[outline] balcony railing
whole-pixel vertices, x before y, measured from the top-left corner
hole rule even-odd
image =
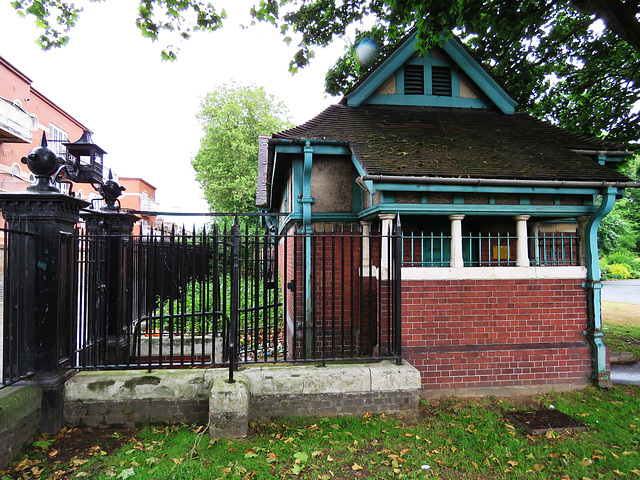
[[[486,232],[488,233],[472,233],[462,236],[462,243],[463,258],[465,267],[500,267],[517,265],[517,236],[512,233]],[[403,267],[450,267],[451,247],[451,236],[442,232],[408,232],[403,235]],[[579,266],[579,236],[574,233],[554,233],[540,232],[528,237],[529,262],[531,266]]]
[[[32,143],[32,131],[35,120],[32,116],[13,103],[1,97],[0,98],[0,141],[11,143]]]

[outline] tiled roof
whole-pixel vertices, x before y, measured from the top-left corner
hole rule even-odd
[[[316,117],[297,127],[273,135],[273,138],[346,140],[367,174],[388,175],[543,180],[585,180],[628,181],[627,177],[586,157],[570,150],[623,150],[622,146],[616,143],[589,138],[571,133],[522,113],[507,115],[490,110],[403,106],[371,106],[348,107],[340,104],[330,106]]]

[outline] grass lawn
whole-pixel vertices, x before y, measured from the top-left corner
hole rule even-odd
[[[399,416],[370,415],[360,418],[309,418],[252,423],[249,438],[210,441],[205,425],[148,426],[137,429],[67,429],[55,436],[43,435],[10,465],[0,478],[194,479],[199,478],[243,479],[302,478],[326,480],[333,479],[380,479],[403,478],[482,479],[516,478],[553,479],[640,478],[640,387],[618,386],[606,393],[590,388],[580,392],[513,398],[451,399],[422,402],[418,413]],[[548,408],[553,406],[590,426],[589,431],[577,433],[559,432],[534,437],[528,435],[503,417],[504,410]]]
[[[624,303],[604,302],[603,300],[602,305],[603,329],[605,333],[605,341],[611,350],[617,352],[631,352],[638,359],[640,359],[640,305]]]

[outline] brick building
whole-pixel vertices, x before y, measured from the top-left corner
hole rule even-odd
[[[323,230],[329,222],[355,225],[363,235],[373,230],[389,233],[400,214],[402,227],[402,356],[421,371],[423,395],[521,392],[523,388],[541,390],[578,388],[591,382],[604,387],[609,384],[609,370],[601,326],[597,226],[626,188],[639,186],[610,167],[630,155],[620,144],[576,135],[517,111],[517,104],[456,37],[422,56],[415,53],[415,33],[377,63],[340,101],[301,126],[261,138],[257,203],[263,210],[288,214],[274,227],[299,236]],[[341,259],[323,258],[319,269],[303,258],[314,248],[311,239],[299,246],[280,246],[289,256],[281,266],[292,280],[285,293],[296,299],[287,313],[288,326],[295,333],[292,319],[313,315],[334,319],[337,308],[341,328],[366,330],[374,353],[384,339],[380,289],[367,291],[368,286],[393,281],[393,273],[372,267],[363,256],[390,256],[393,246],[366,247],[364,241],[342,250]],[[359,282],[358,292],[347,287],[338,299],[318,299],[317,276],[335,276],[339,267],[348,278],[367,276],[367,283]],[[357,319],[350,306],[356,293],[360,304],[370,302],[369,312],[359,307]],[[312,331],[299,333],[302,338],[313,338]]]
[[[118,183],[126,189],[120,198],[120,205],[125,210],[152,212],[157,211],[157,204],[155,200],[156,192],[156,188],[144,179],[133,177],[118,177]],[[134,224],[133,235],[145,235],[149,234],[152,227],[156,222],[156,216],[153,214],[136,214],[142,219]]]
[[[46,134],[49,147],[61,157],[66,159],[66,150],[63,143],[79,139],[87,128],[80,122],[54,103],[32,86],[32,80],[5,59],[0,56],[0,191],[5,192],[21,191],[26,189],[33,179],[28,169],[21,161],[34,147],[40,145],[42,134]],[[90,185],[74,189],[84,199],[94,192]],[[60,185],[64,192],[67,185]]]

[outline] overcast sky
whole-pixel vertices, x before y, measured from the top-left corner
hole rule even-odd
[[[0,0],[0,54],[33,81],[34,87],[94,132],[93,140],[107,152],[106,163],[118,176],[141,177],[157,188],[157,199],[161,210],[208,211],[189,161],[198,151],[202,131],[195,118],[201,98],[219,84],[233,80],[261,86],[287,104],[294,123],[300,124],[339,100],[324,94],[324,74],[344,50],[344,42],[335,44],[326,50],[317,52],[311,66],[292,76],[287,69],[295,48],[294,42],[287,48],[277,30],[268,25],[259,25],[243,30],[238,25],[249,23],[248,11],[254,0],[215,1],[216,5],[224,5],[229,17],[224,28],[212,33],[199,33],[181,45],[179,59],[172,63],[160,61],[160,52],[168,40],[162,38],[154,43],[142,37],[135,25],[137,2],[129,0],[106,0],[102,3],[88,4],[77,25],[70,33],[71,41],[64,48],[43,52],[35,42],[41,31],[35,27],[32,19],[19,18],[7,0]]]

